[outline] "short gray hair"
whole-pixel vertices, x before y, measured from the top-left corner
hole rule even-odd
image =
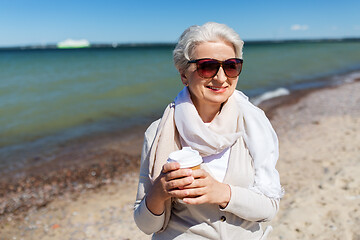
[[[244,42],[243,42],[238,34],[231,28],[226,25],[213,22],[208,22],[201,26],[195,25],[191,26],[184,31],[180,37],[178,42],[173,52],[173,58],[175,66],[179,72],[186,70],[189,65],[188,62],[190,60],[190,56],[193,52],[196,47],[201,43],[206,42],[212,42],[223,41],[231,43],[233,45],[235,52],[235,56],[238,58],[242,58],[242,51]]]

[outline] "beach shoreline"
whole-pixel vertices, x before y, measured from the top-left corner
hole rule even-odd
[[[19,158],[26,158],[22,167],[11,171],[3,172],[0,176],[0,219],[8,214],[23,215],[22,213],[32,208],[42,207],[58,197],[69,192],[74,194],[79,193],[87,189],[94,189],[110,183],[122,180],[123,174],[130,172],[137,172],[139,167],[141,150],[144,132],[151,122],[141,125],[136,125],[129,128],[111,132],[93,134],[72,139],[66,142],[61,142],[54,144],[49,148],[41,147],[33,151],[25,151],[15,156]],[[264,101],[259,105],[271,119],[275,110],[280,107],[285,105],[294,104],[315,89],[308,89],[294,92],[289,95],[277,97]]]
[[[4,232],[6,238],[16,235],[16,226],[27,227],[27,231],[22,231],[23,235],[30,233],[47,235],[52,229],[56,240],[56,232],[67,231],[53,224],[63,225],[65,223],[46,223],[46,227],[40,230],[40,225],[29,230],[29,221],[41,221],[35,218],[60,208],[59,206],[70,206],[84,202],[83,211],[90,211],[88,204],[93,201],[104,201],[105,196],[112,200],[108,204],[115,208],[121,206],[121,211],[117,213],[122,219],[132,217],[131,208],[136,192],[137,175],[144,132],[148,125],[139,125],[127,130],[97,136],[92,138],[78,139],[71,141],[57,150],[57,156],[50,162],[42,163],[41,166],[34,164],[30,168],[22,169],[22,173],[9,173],[0,177],[0,197],[1,201],[0,216],[0,232]],[[297,152],[295,142],[306,145],[306,141],[311,142],[316,129],[321,129],[326,132],[327,127],[339,125],[343,121],[350,127],[360,119],[359,100],[356,90],[360,88],[360,83],[358,79],[352,83],[345,83],[341,85],[298,91],[291,94],[271,99],[260,104],[270,119],[280,139],[280,158],[278,167],[286,192],[285,198],[281,204],[281,209],[275,220],[271,223],[275,228],[272,239],[312,239],[302,229],[307,226],[291,226],[296,214],[300,214],[304,218],[296,206],[302,205],[299,199],[314,205],[326,202],[320,198],[313,201],[309,194],[315,194],[320,191],[331,190],[329,183],[318,177],[311,183],[311,175],[306,175],[308,183],[300,177],[304,175],[292,167],[293,162],[290,156],[294,158],[302,156],[306,161],[294,164],[300,169],[309,169],[303,164],[319,164],[321,172],[314,171],[320,176],[330,174],[336,179],[336,171],[330,166],[342,166],[329,160],[326,164],[321,160],[312,158],[304,153]],[[122,233],[117,230],[112,231],[113,236],[120,236],[120,239],[137,239],[145,237],[134,225],[132,219],[121,223],[113,219],[111,226],[119,225]],[[349,209],[358,211],[356,204],[359,200],[360,193],[356,192],[352,183],[347,183],[347,190],[343,190],[342,180],[338,180],[338,185],[342,191],[348,191],[347,196],[354,198]],[[317,239],[330,239],[328,238],[318,238],[316,225],[305,219],[303,223],[315,228],[312,236]],[[327,225],[333,239],[340,239],[332,229],[339,222]],[[354,230],[346,230],[346,236],[359,237]],[[344,173],[343,179],[348,179],[347,172],[352,176],[358,172],[359,168],[353,172],[349,171]],[[352,130],[347,134],[353,137],[359,127],[354,125]],[[359,217],[355,218],[354,223],[349,225],[360,231],[354,224],[359,223]],[[90,239],[96,239],[97,233],[93,231],[92,235],[86,235]],[[336,200],[331,200],[330,208],[336,206]],[[354,147],[352,154],[359,153],[359,148]],[[303,188],[302,184],[311,184],[311,188]],[[331,136],[325,136],[324,141],[330,141]],[[117,199],[124,198],[123,202],[115,203]],[[320,139],[315,143],[320,145],[324,143]],[[73,206],[69,211],[76,212]],[[352,167],[359,165],[352,162]],[[350,161],[354,155],[349,155]],[[39,237],[30,239],[43,239]],[[297,175],[294,179],[292,174]],[[320,132],[315,134],[324,134]]]
[[[138,125],[130,128],[115,132],[109,133],[104,133],[73,139],[65,143],[61,143],[50,149],[46,149],[42,152],[37,152],[33,155],[29,155],[27,160],[23,167],[6,173],[2,173],[0,179],[0,218],[8,213],[21,215],[23,211],[27,212],[28,208],[45,206],[50,202],[57,197],[69,192],[74,193],[78,193],[87,189],[94,189],[115,181],[120,181],[125,173],[138,171],[140,154],[143,139],[143,135],[146,129],[146,125]],[[42,161],[43,158],[47,158],[50,154],[52,157],[50,161]]]

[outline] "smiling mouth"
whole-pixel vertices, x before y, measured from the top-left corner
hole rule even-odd
[[[223,90],[227,87],[221,87],[207,86],[208,89],[209,87],[209,89],[217,91]]]

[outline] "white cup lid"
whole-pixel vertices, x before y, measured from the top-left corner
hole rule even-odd
[[[180,167],[183,168],[188,168],[196,166],[202,163],[204,161],[203,160],[198,151],[195,150],[190,147],[184,147],[183,149],[170,153],[168,158],[168,162],[176,162],[180,163]]]

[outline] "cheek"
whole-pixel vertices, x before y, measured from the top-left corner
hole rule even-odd
[[[190,84],[191,85],[196,88],[200,88],[204,86],[206,84],[206,80],[202,78],[199,77],[196,72],[193,72],[189,77],[188,79]]]
[[[197,82],[193,80],[189,85],[189,88],[193,95],[197,96],[197,98],[200,94],[201,96],[203,91],[201,84],[200,84]]]
[[[238,79],[236,79],[232,81],[231,84],[231,88],[235,89],[237,85],[238,81]]]
[[[229,95],[232,95],[236,89],[237,84],[237,80],[233,80],[235,81],[232,81],[229,89]]]

